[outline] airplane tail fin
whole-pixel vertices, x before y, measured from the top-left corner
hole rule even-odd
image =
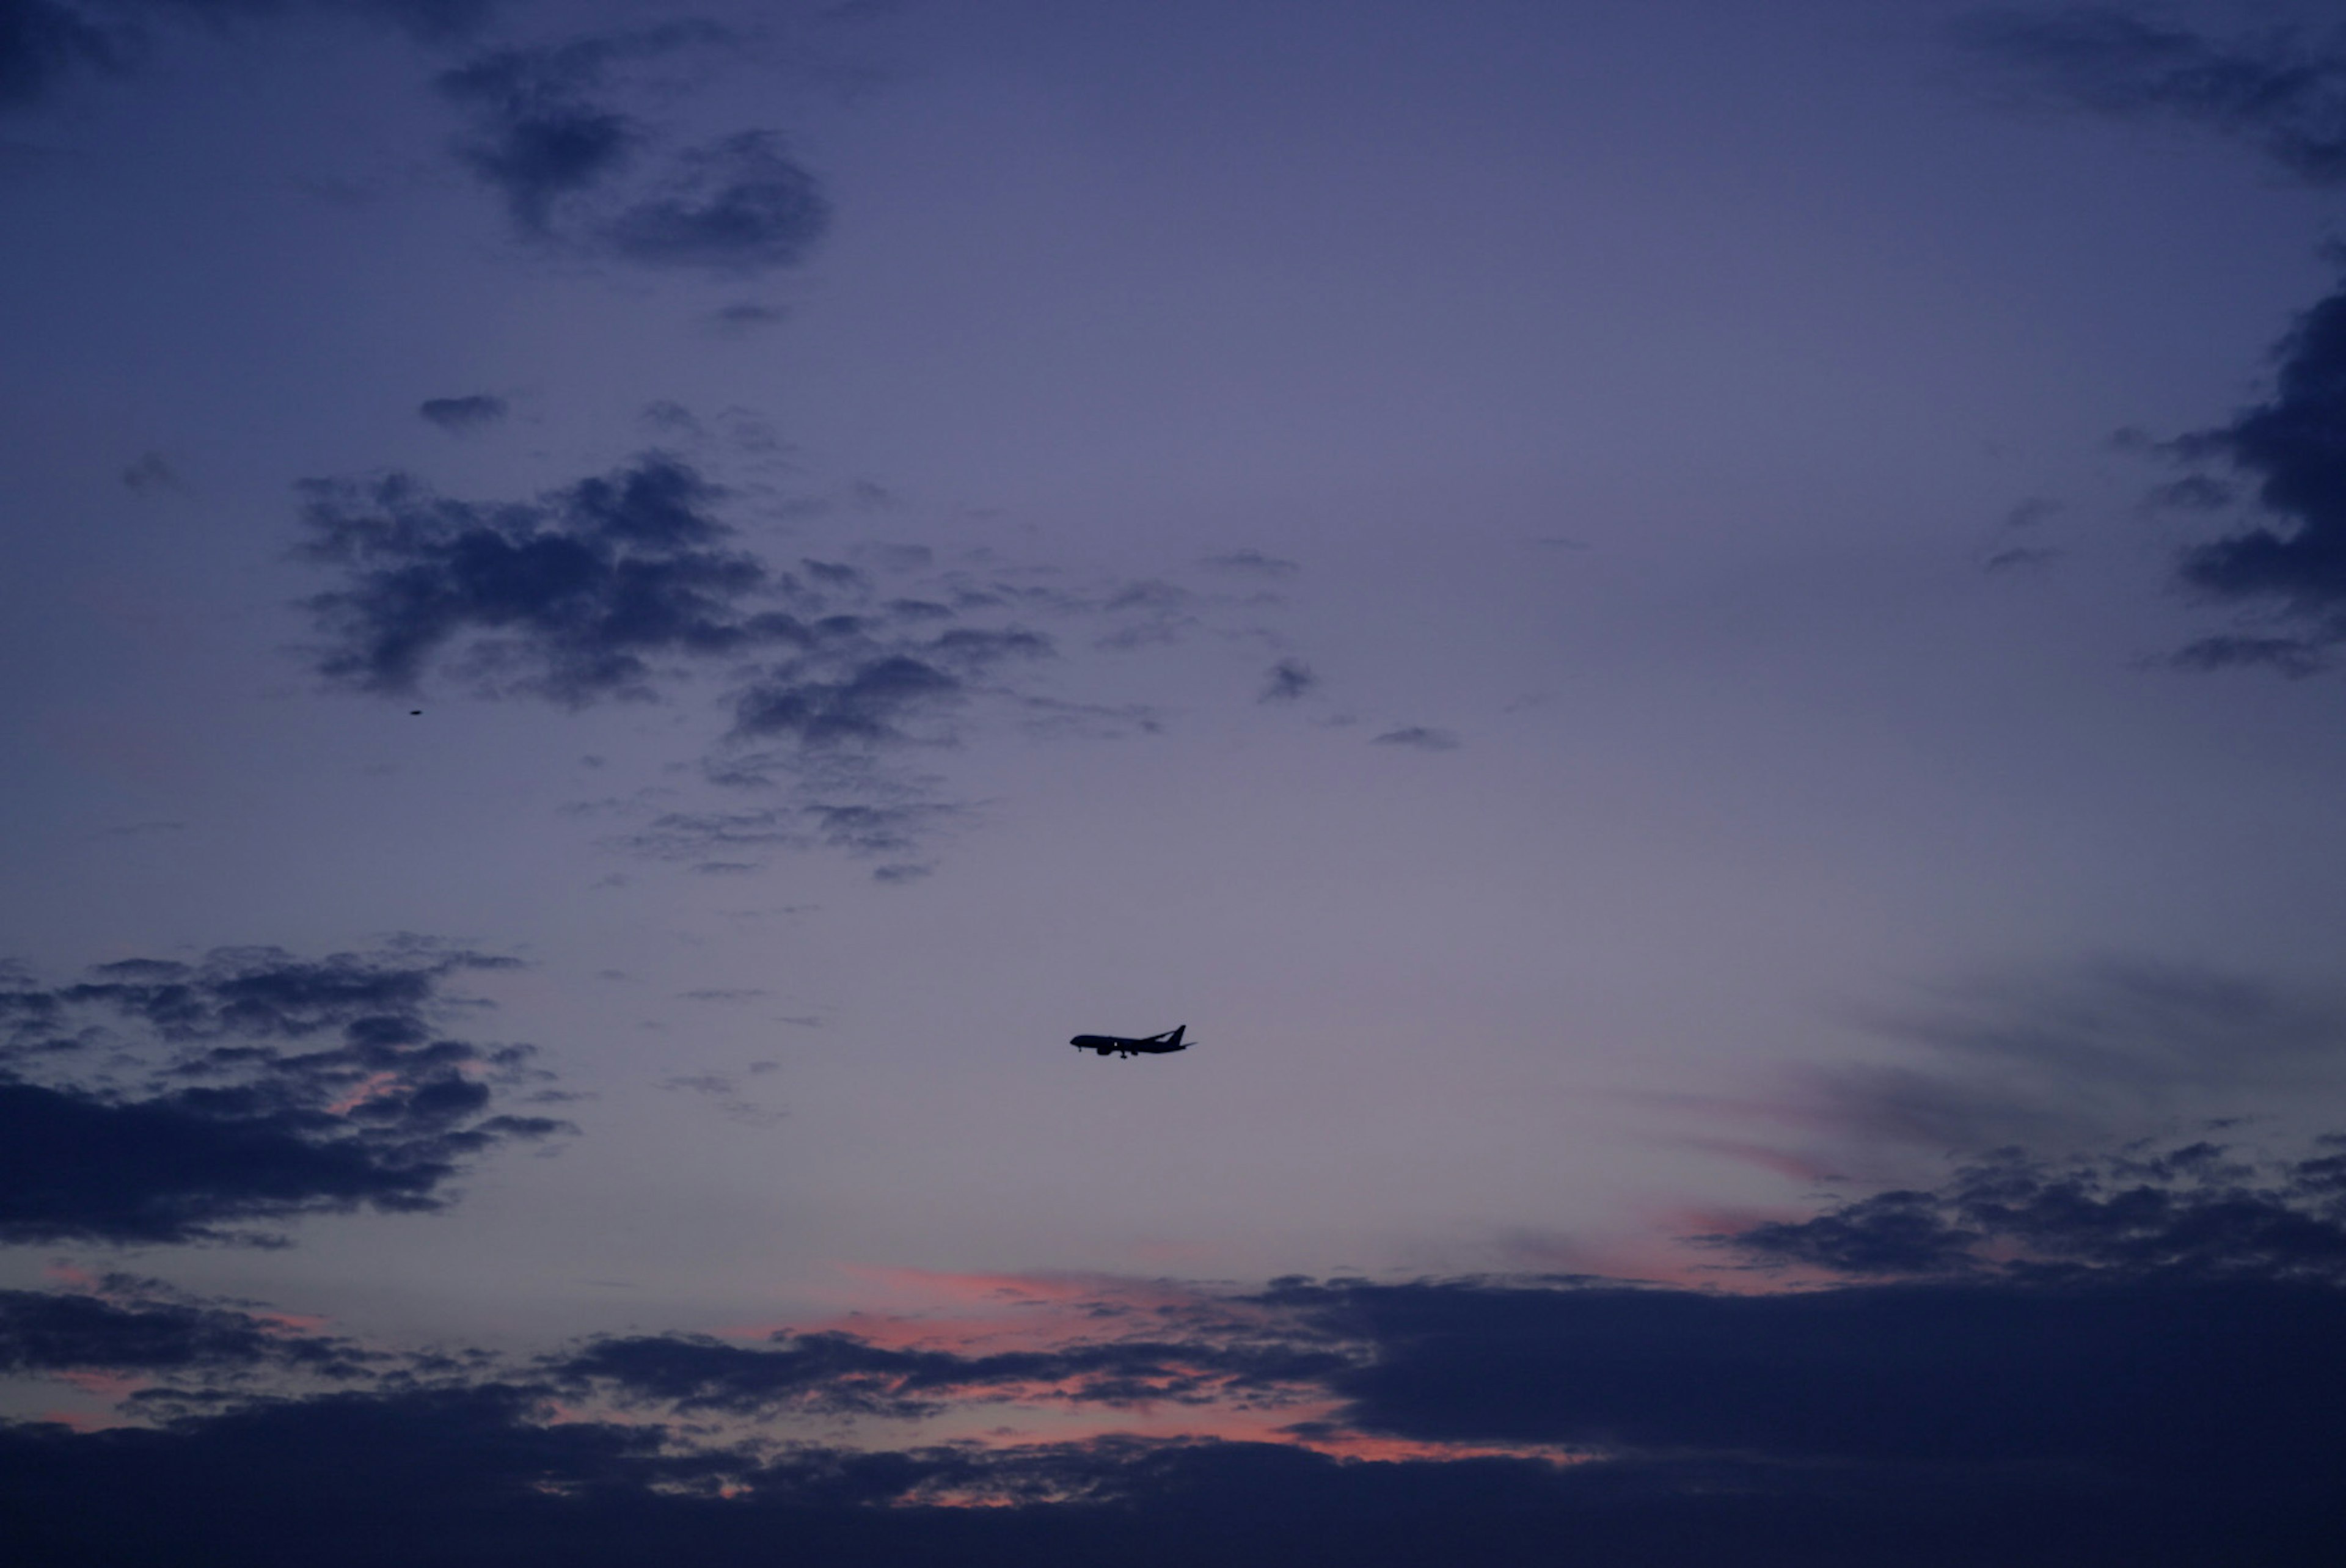
[[[1181,1046],[1187,1024],[1176,1027],[1169,1038],[1168,1044],[1177,1047]]]

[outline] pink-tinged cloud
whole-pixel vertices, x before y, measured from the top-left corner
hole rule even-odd
[[[1721,1156],[1798,1181],[1812,1183],[1835,1179],[1840,1174],[1831,1163],[1816,1156],[1749,1141],[1716,1138],[1683,1139],[1682,1146]]]
[[[325,1111],[337,1115],[347,1115],[357,1107],[394,1089],[400,1083],[400,1074],[390,1071],[380,1071],[368,1075],[354,1085],[342,1096],[326,1106]]]
[[[41,1421],[63,1426],[77,1433],[86,1435],[126,1424],[104,1416],[87,1412],[62,1410],[47,1410],[40,1413],[36,1419]]]
[[[862,1305],[834,1316],[809,1320],[728,1326],[717,1331],[726,1338],[764,1340],[781,1335],[841,1332],[891,1349],[940,1349],[968,1355],[1017,1349],[1042,1349],[1072,1342],[1168,1331],[1168,1327],[1205,1317],[1227,1317],[1239,1306],[1194,1286],[1171,1281],[1099,1275],[965,1273],[842,1263],[836,1267],[862,1286],[857,1299],[869,1303],[874,1284],[887,1304],[883,1308]]]
[[[117,1402],[149,1385],[149,1379],[128,1374],[94,1369],[72,1369],[54,1372],[52,1378],[84,1393],[111,1402]]]
[[[1561,1464],[1584,1461],[1586,1454],[1557,1445],[1439,1441],[1397,1438],[1352,1431],[1341,1425],[1341,1401],[1323,1398],[1268,1411],[1225,1407],[1183,1408],[1148,1412],[1121,1411],[1106,1420],[1097,1411],[1080,1411],[979,1429],[956,1421],[933,1426],[931,1439],[964,1442],[1003,1454],[1061,1445],[1111,1441],[1257,1443],[1300,1448],[1340,1459],[1377,1461],[1503,1457]]]

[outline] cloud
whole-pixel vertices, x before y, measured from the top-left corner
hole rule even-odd
[[[2167,660],[2174,667],[2202,672],[2258,667],[2300,677],[2327,667],[2330,652],[2346,638],[2346,458],[2333,434],[2346,416],[2346,291],[2335,292],[2303,313],[2279,346],[2274,395],[2225,424],[2164,444],[2165,454],[2192,463],[2223,465],[2250,484],[2260,514],[2227,535],[2186,548],[2177,563],[2177,584],[2204,602],[2236,608],[2261,624],[2195,640]],[[1958,31],[1967,46],[2052,100],[2119,117],[2175,118],[2246,142],[2295,178],[2321,187],[2346,183],[2346,33],[2318,42],[2288,28],[2228,43],[2106,6],[2040,14],[1999,12],[1969,18]],[[2208,511],[2230,504],[2232,485],[2197,473],[2159,491],[2159,504]],[[1998,557],[2032,565],[2027,551]]]
[[[868,660],[834,681],[803,677],[803,666],[790,667],[748,687],[736,701],[735,734],[750,738],[786,735],[809,744],[824,745],[846,740],[882,742],[906,738],[901,725],[909,715],[945,707],[960,697],[964,687],[954,677],[914,657],[898,652]]]
[[[1315,1347],[1129,1339],[971,1356],[950,1350],[882,1346],[847,1333],[779,1334],[763,1349],[691,1336],[635,1337],[597,1341],[554,1369],[566,1382],[600,1386],[678,1410],[769,1414],[783,1410],[909,1419],[938,1413],[952,1405],[999,1401],[1130,1407],[1164,1403],[1207,1404],[1241,1393],[1283,1398],[1340,1369],[1343,1357]]]
[[[85,1292],[0,1290],[0,1370],[21,1375],[89,1370],[216,1378],[261,1367],[299,1369],[343,1380],[363,1376],[372,1356],[349,1340],[301,1331],[280,1317],[257,1314],[234,1305],[190,1298],[158,1282],[117,1274],[107,1276]]]
[[[1007,565],[990,551],[866,539],[863,520],[831,551],[776,562],[749,548],[724,514],[758,490],[728,491],[677,454],[654,449],[611,471],[518,500],[449,498],[402,473],[305,483],[299,556],[330,575],[326,590],[301,602],[318,635],[304,656],[328,683],[367,695],[412,697],[428,684],[450,681],[481,697],[546,699],[566,707],[669,697],[703,680],[709,708],[699,772],[702,784],[736,798],[678,801],[672,790],[595,803],[637,820],[607,841],[624,849],[697,864],[751,865],[744,849],[832,849],[888,860],[883,880],[913,881],[937,840],[974,809],[922,766],[990,728],[1011,727],[1035,738],[1114,738],[1162,732],[1157,708],[1057,696],[1054,684],[1089,678],[1062,651],[1174,646],[1218,612],[1255,617],[1255,603],[1152,580],[1069,585],[1049,567]],[[682,443],[703,441],[710,428],[680,404],[653,403],[644,416]],[[1311,678],[1299,660],[1273,673],[1280,691]]]
[[[602,240],[613,255],[642,264],[737,273],[798,264],[828,228],[831,208],[812,175],[786,157],[772,133],[750,130],[678,155],[674,172],[657,192],[630,205],[602,227]]]
[[[0,109],[37,102],[62,81],[82,71],[125,71],[152,48],[156,37],[152,24],[207,23],[217,28],[228,24],[258,22],[297,10],[350,14],[388,21],[422,42],[434,42],[461,36],[475,29],[494,8],[494,0],[7,0],[0,5]]]
[[[788,310],[750,301],[741,301],[723,307],[710,314],[709,324],[724,335],[740,336],[756,330],[778,324],[788,319]]]
[[[574,705],[649,690],[649,655],[697,657],[740,654],[763,645],[807,641],[811,635],[787,613],[749,614],[743,603],[774,584],[758,559],[720,545],[733,532],[709,511],[719,493],[685,463],[654,452],[604,477],[586,479],[528,503],[472,504],[441,499],[401,473],[368,482],[306,482],[304,558],[338,571],[342,584],[305,605],[329,639],[316,664],[327,679],[371,692],[405,694],[454,647],[473,656],[460,669],[482,687],[517,689]]]
[[[1938,1191],[1897,1190],[1850,1202],[1808,1220],[1764,1224],[1715,1239],[1768,1261],[1798,1263],[1851,1276],[2003,1273],[2014,1277],[2074,1278],[2094,1274],[2182,1278],[2310,1279],[2346,1285],[2346,1139],[2327,1139],[2322,1153],[2294,1160],[2255,1162],[2204,1140],[2176,1148],[2050,1163],[2007,1149],[1966,1164]]]
[[[2048,13],[1998,11],[1974,15],[1957,24],[1957,38],[1979,56],[2003,67],[2047,99],[2116,117],[2163,117],[2198,125],[2247,143],[2300,179],[2324,185],[2346,181],[2346,53],[2287,28],[2229,42],[2150,21],[2125,8],[2090,5]]]
[[[2281,344],[2275,395],[2221,427],[2188,437],[2171,448],[2183,456],[2222,462],[2252,481],[2260,507],[2271,520],[2187,549],[2177,565],[2179,582],[2207,601],[2262,611],[2288,629],[2288,634],[2206,637],[2181,651],[2177,662],[2199,669],[2262,664],[2301,675],[2322,663],[2327,650],[2346,639],[2346,457],[2333,433],[2346,417],[2346,292],[2340,291],[2307,311]]]
[[[664,51],[686,40],[684,36],[665,29],[645,35],[585,38],[554,48],[496,50],[439,76],[441,93],[471,113],[474,130],[456,148],[458,158],[474,176],[501,193],[515,227],[536,237],[549,234],[557,204],[602,182],[638,152],[645,134],[625,116],[594,100],[615,60]]]
[[[81,7],[49,0],[13,0],[0,10],[0,107],[30,104],[46,94],[56,80],[82,68],[119,68],[125,62],[128,41],[114,30],[97,25]]]
[[[125,468],[120,478],[127,488],[140,494],[166,490],[185,494],[188,487],[170,463],[158,453],[148,452]]]
[[[0,1242],[184,1243],[251,1237],[251,1222],[363,1207],[409,1212],[445,1207],[444,1187],[475,1156],[505,1143],[546,1137],[562,1124],[493,1112],[496,1092],[531,1080],[528,1046],[484,1047],[436,1033],[434,1021],[448,1011],[443,983],[459,972],[510,963],[470,952],[414,946],[306,961],[275,949],[220,949],[199,965],[141,959],[102,965],[78,984],[0,991],[6,1044],[0,1052]]]
[[[799,264],[828,229],[831,207],[814,176],[786,155],[780,137],[768,129],[746,129],[664,155],[649,173],[657,140],[652,130],[611,103],[617,67],[730,41],[731,34],[711,23],[682,21],[637,32],[586,36],[556,46],[494,51],[439,77],[440,91],[471,116],[472,129],[455,147],[460,163],[503,198],[513,225],[530,239],[639,265],[747,274]],[[738,329],[767,318],[728,315],[723,324]]]
[[[1983,562],[1983,570],[1992,575],[2040,570],[2054,565],[2063,559],[2066,552],[2058,549],[2014,546],[1994,552]]]
[[[640,1561],[648,1548],[716,1565],[766,1561],[776,1539],[821,1561],[1115,1561],[1139,1565],[1553,1562],[1559,1540],[1596,1561],[1875,1563],[2329,1563],[2342,1537],[2334,1492],[2346,1446],[2335,1412],[2346,1379],[2346,1288],[2261,1230],[2198,1217],[2193,1266],[2140,1255],[2127,1182],[2211,1206],[2247,1186],[2332,1226],[2345,1180],[2334,1152],[2250,1173],[2223,1152],[2187,1146],[2101,1167],[2108,1185],[2080,1211],[2014,1159],[1898,1200],[1915,1213],[1991,1213],[1981,1234],[2122,1237],[2069,1249],[2066,1273],[2014,1267],[1984,1253],[1969,1273],[1732,1293],[1580,1278],[1279,1281],[1253,1292],[1074,1281],[984,1282],[984,1300],[1017,1316],[956,1341],[951,1322],[876,1322],[872,1333],[784,1330],[750,1344],[686,1333],[603,1336],[523,1365],[468,1352],[338,1392],[219,1395],[151,1424],[79,1433],[57,1423],[0,1422],[0,1500],[18,1540],[71,1543],[86,1561],[489,1561],[586,1568]],[[249,1312],[151,1301],[86,1307],[0,1296],[23,1365],[266,1367],[274,1347]],[[956,1416],[981,1435],[927,1444],[888,1443],[886,1431]],[[793,1434],[852,1428],[853,1445]],[[1045,1441],[1020,1412],[1047,1412]]]
[[[505,399],[489,394],[473,394],[460,397],[428,399],[418,405],[417,412],[423,419],[452,433],[462,433],[502,422],[509,412]]]
[[[1444,729],[1416,726],[1411,726],[1380,734],[1372,738],[1372,744],[1403,747],[1430,751],[1443,751],[1454,749],[1461,744],[1454,733]]]
[[[1263,703],[1297,701],[1318,686],[1318,678],[1309,666],[1298,659],[1288,658],[1280,660],[1271,669],[1258,700]]]
[[[2346,1032],[2346,997],[2189,964],[2131,957],[1987,973],[1924,989],[1912,1003],[1860,1011],[1852,1020],[1873,1038],[1899,1048],[1898,1058],[1794,1068],[1785,1095],[1757,1105],[1716,1107],[1790,1127],[1813,1145],[1803,1157],[1828,1169],[1902,1169],[1912,1156],[2022,1144],[2051,1148],[2086,1148],[2173,1124],[2178,1117],[2245,1113],[2275,1106],[2328,1079]]]
[[[1299,564],[1290,560],[1269,555],[1258,550],[1250,548],[1204,558],[1201,564],[1213,570],[1228,573],[1283,579],[1298,575],[1301,569]]]

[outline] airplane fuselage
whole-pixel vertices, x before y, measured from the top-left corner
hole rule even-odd
[[[1127,1058],[1137,1054],[1168,1054],[1186,1050],[1188,1045],[1183,1037],[1187,1030],[1184,1026],[1150,1037],[1127,1037],[1100,1034],[1079,1034],[1071,1039],[1070,1044],[1077,1049],[1092,1051],[1104,1057],[1113,1054]]]

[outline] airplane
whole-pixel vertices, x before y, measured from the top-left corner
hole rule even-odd
[[[1158,1054],[1178,1052],[1188,1048],[1184,1040],[1186,1024],[1170,1031],[1148,1037],[1137,1038],[1093,1034],[1080,1034],[1072,1038],[1070,1044],[1078,1049],[1093,1050],[1104,1058],[1114,1053],[1126,1059],[1139,1054]]]

